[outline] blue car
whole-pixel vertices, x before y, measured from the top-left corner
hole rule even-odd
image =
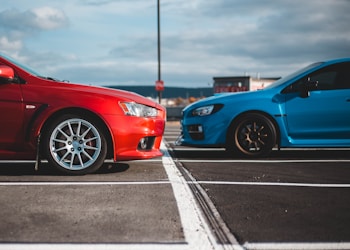
[[[350,147],[350,57],[315,63],[273,83],[263,90],[222,94],[213,96],[194,103],[184,108],[181,122],[182,132],[175,144],[179,145],[199,147],[222,147],[232,154],[236,153],[251,157],[267,156],[273,148],[312,147]]]

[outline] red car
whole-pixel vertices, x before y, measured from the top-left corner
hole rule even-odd
[[[29,68],[4,55],[0,54],[0,110],[1,114],[0,127],[0,160],[36,160],[37,163],[46,158],[49,164],[68,174],[86,174],[94,172],[100,168],[106,158],[120,161],[151,158],[161,156],[160,146],[165,127],[166,111],[164,107],[142,96],[129,92],[107,88],[73,84],[42,76]]]

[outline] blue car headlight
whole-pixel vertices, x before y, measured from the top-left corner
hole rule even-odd
[[[220,110],[223,106],[222,104],[212,104],[214,105],[210,105],[199,107],[195,109],[191,112],[192,116],[205,116],[210,115],[214,113],[215,113]]]

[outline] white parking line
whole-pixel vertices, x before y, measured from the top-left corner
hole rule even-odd
[[[350,184],[342,184],[322,183],[292,183],[272,182],[238,182],[218,181],[196,181],[195,183],[201,184],[222,185],[239,185],[260,186],[277,186],[298,187],[309,187],[328,188],[350,188]]]
[[[167,135],[167,139],[176,139],[180,136],[177,135]]]
[[[114,160],[110,159],[105,160],[104,163],[111,163],[115,164],[122,163],[139,162],[145,162],[143,163],[150,162],[162,162],[162,159],[160,158],[152,158],[150,159],[135,160],[125,161],[121,161],[115,162]],[[35,164],[35,161],[33,160],[0,160],[0,164]],[[41,160],[42,163],[47,163],[47,160]]]
[[[177,244],[178,245],[168,244],[46,244],[23,244],[15,243],[11,244],[5,243],[7,244],[0,244],[0,249],[9,250],[48,250],[46,249],[54,250],[116,250],[114,249],[123,250],[180,250],[189,249],[185,245]],[[333,243],[245,243],[242,249],[253,250],[321,250],[346,250],[350,249],[350,243],[338,243]]]
[[[154,181],[138,182],[139,181],[131,182],[102,182],[104,181],[98,182],[39,182],[41,181],[35,182],[0,182],[0,186],[89,186],[100,185],[98,186],[105,185],[155,185],[174,184],[170,181],[164,181],[160,180],[158,181]],[[218,181],[191,181],[190,184],[196,184],[219,185],[239,185],[262,186],[276,186],[299,187],[309,187],[332,188],[350,188],[350,184],[342,184],[320,183],[293,183],[271,182],[240,182]],[[183,183],[188,184],[184,180]]]
[[[104,181],[96,182],[64,182],[66,181],[58,182],[39,182],[41,181],[33,182],[0,182],[0,186],[84,186],[105,185],[153,185],[170,184],[170,182],[168,181],[158,180],[160,181],[151,181],[141,182],[137,181],[133,182],[132,181],[126,182],[102,182]]]
[[[245,159],[239,160],[241,159],[233,160],[235,159],[231,160],[225,159],[227,160],[221,159],[212,160],[206,159],[196,160],[182,159],[178,159],[178,161],[186,163],[320,163],[325,162],[323,163],[342,162],[350,162],[350,159],[329,159],[319,160],[315,159],[309,160],[305,159],[297,160],[299,159],[281,160],[251,160]]]
[[[177,148],[173,149],[174,148],[168,148],[168,151],[174,151],[178,152],[185,151],[197,151],[195,152],[200,151],[225,151],[225,149],[223,148],[200,148],[184,147],[180,148],[182,149]]]
[[[162,141],[161,148],[163,152],[163,165],[167,173],[169,179],[171,183],[177,204],[186,240],[188,244],[188,249],[244,249],[239,245],[218,245],[199,207],[186,181],[176,166],[172,158],[169,154],[166,147]]]
[[[254,250],[321,250],[319,249],[326,250],[346,250],[350,249],[350,243],[343,242],[335,243],[337,242],[333,243],[246,243],[243,245],[245,249]]]
[[[47,243],[39,244],[35,243],[31,244],[23,243],[24,244],[16,243],[9,243],[1,244],[0,242],[0,249],[3,250],[62,250],[119,250],[183,250],[185,245],[177,244],[170,244],[172,243],[166,244],[78,244],[80,243],[72,244],[51,244]]]

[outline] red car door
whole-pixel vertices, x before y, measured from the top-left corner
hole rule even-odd
[[[1,113],[0,122],[0,151],[16,151],[20,150],[21,144],[23,141],[23,106],[21,90],[20,84],[14,83],[6,83],[0,82],[0,115]]]

